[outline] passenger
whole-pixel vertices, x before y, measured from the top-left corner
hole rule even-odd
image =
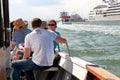
[[[26,79],[29,80],[34,80],[34,76],[32,71],[34,70],[38,70],[42,71],[46,69],[51,67],[53,65],[54,55],[53,44],[53,40],[57,40],[55,41],[62,43],[66,43],[66,39],[63,38],[56,35],[57,34],[52,31],[48,31],[44,29],[40,28],[42,22],[39,18],[35,18],[32,20],[32,24],[33,32],[32,32],[25,37],[25,52],[23,58],[23,60],[14,61],[12,64],[13,70],[14,68],[12,76],[13,80],[19,80],[20,75],[20,71],[23,70],[26,72]],[[30,57],[29,57],[31,49],[34,52],[31,59]]]
[[[40,28],[45,29],[47,29],[47,22],[46,21],[42,21]],[[30,53],[30,56],[32,56],[33,52],[32,50]]]
[[[53,31],[59,36],[60,36],[60,33],[56,31],[57,25],[56,21],[54,20],[49,20],[47,23],[47,29]],[[60,57],[56,54],[56,50],[57,48],[59,52],[60,51],[59,46],[59,45],[55,40],[53,41],[54,47],[55,58],[53,64],[54,67],[58,66],[58,64]],[[56,73],[54,72],[49,72],[48,75],[49,80],[51,80]]]
[[[14,28],[13,27],[14,31],[12,34],[12,42],[15,42],[17,44],[13,46],[16,46],[18,47],[19,44],[24,43],[25,36],[29,33],[31,32],[31,30],[27,28],[25,28],[25,24],[23,20],[21,19],[23,18],[19,18],[17,19],[13,22]]]
[[[41,28],[46,29],[47,29],[47,22],[46,21],[42,21]]]
[[[17,60],[21,58],[19,57],[23,55],[22,54],[20,55],[17,54],[21,52],[18,51],[18,48],[19,44],[23,44],[24,42],[25,37],[29,32],[30,34],[31,30],[27,28],[25,28],[25,24],[23,20],[21,19],[23,18],[19,18],[17,19],[13,22],[13,26],[14,24],[12,35],[12,39],[11,43],[14,50],[12,51],[11,52],[11,59],[13,60]]]
[[[47,26],[48,30],[52,30],[53,31],[59,36],[60,36],[60,33],[56,31],[57,26],[57,22],[54,20],[49,20],[47,24]],[[57,42],[55,40],[54,43],[54,52],[55,50],[58,46],[58,50],[59,50],[59,46]]]
[[[46,21],[42,21],[41,26],[42,29],[47,29],[47,22]],[[30,56],[32,56],[33,52],[32,50],[30,53]]]
[[[28,28],[28,21],[26,20],[24,20],[25,26],[25,28]]]

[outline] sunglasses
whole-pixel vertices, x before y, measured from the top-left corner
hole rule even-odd
[[[55,26],[55,24],[48,24],[48,26]]]

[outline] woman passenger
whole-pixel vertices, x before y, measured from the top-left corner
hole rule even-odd
[[[56,31],[57,26],[57,22],[54,20],[49,20],[47,24],[47,25],[48,30],[54,31],[56,34],[60,36],[60,33]],[[54,52],[57,47],[59,48],[59,46],[57,42],[55,40],[54,43]]]
[[[14,26],[13,30],[14,28],[14,30],[12,34],[12,42],[15,42],[17,44],[13,46],[16,46],[18,47],[19,44],[24,43],[25,36],[29,33],[31,32],[31,30],[27,28],[25,28],[25,24],[23,20],[21,19],[23,18],[19,18],[15,20],[13,24]]]

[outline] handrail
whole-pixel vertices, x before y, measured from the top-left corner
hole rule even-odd
[[[0,0],[0,37],[1,35],[0,43],[0,47],[9,47],[10,45],[10,31],[9,18],[9,1],[7,0]]]
[[[120,80],[120,78],[109,72],[100,67],[96,66],[88,65],[86,67],[90,74],[94,76],[92,77],[96,80]]]
[[[69,47],[67,42],[66,41],[66,45],[68,52],[69,56],[71,56],[70,53]]]

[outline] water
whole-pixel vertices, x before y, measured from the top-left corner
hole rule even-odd
[[[110,72],[120,77],[120,23],[116,22],[117,23],[108,22],[110,23],[103,23],[105,22],[98,23],[83,22],[79,23],[75,23],[71,25],[61,25],[63,26],[57,25],[59,26],[57,30],[58,31],[62,34],[61,35],[67,39],[71,55],[74,56],[76,56],[83,59],[93,63],[99,65]],[[62,49],[64,50],[65,49],[66,50],[64,45],[60,45],[65,48]]]

